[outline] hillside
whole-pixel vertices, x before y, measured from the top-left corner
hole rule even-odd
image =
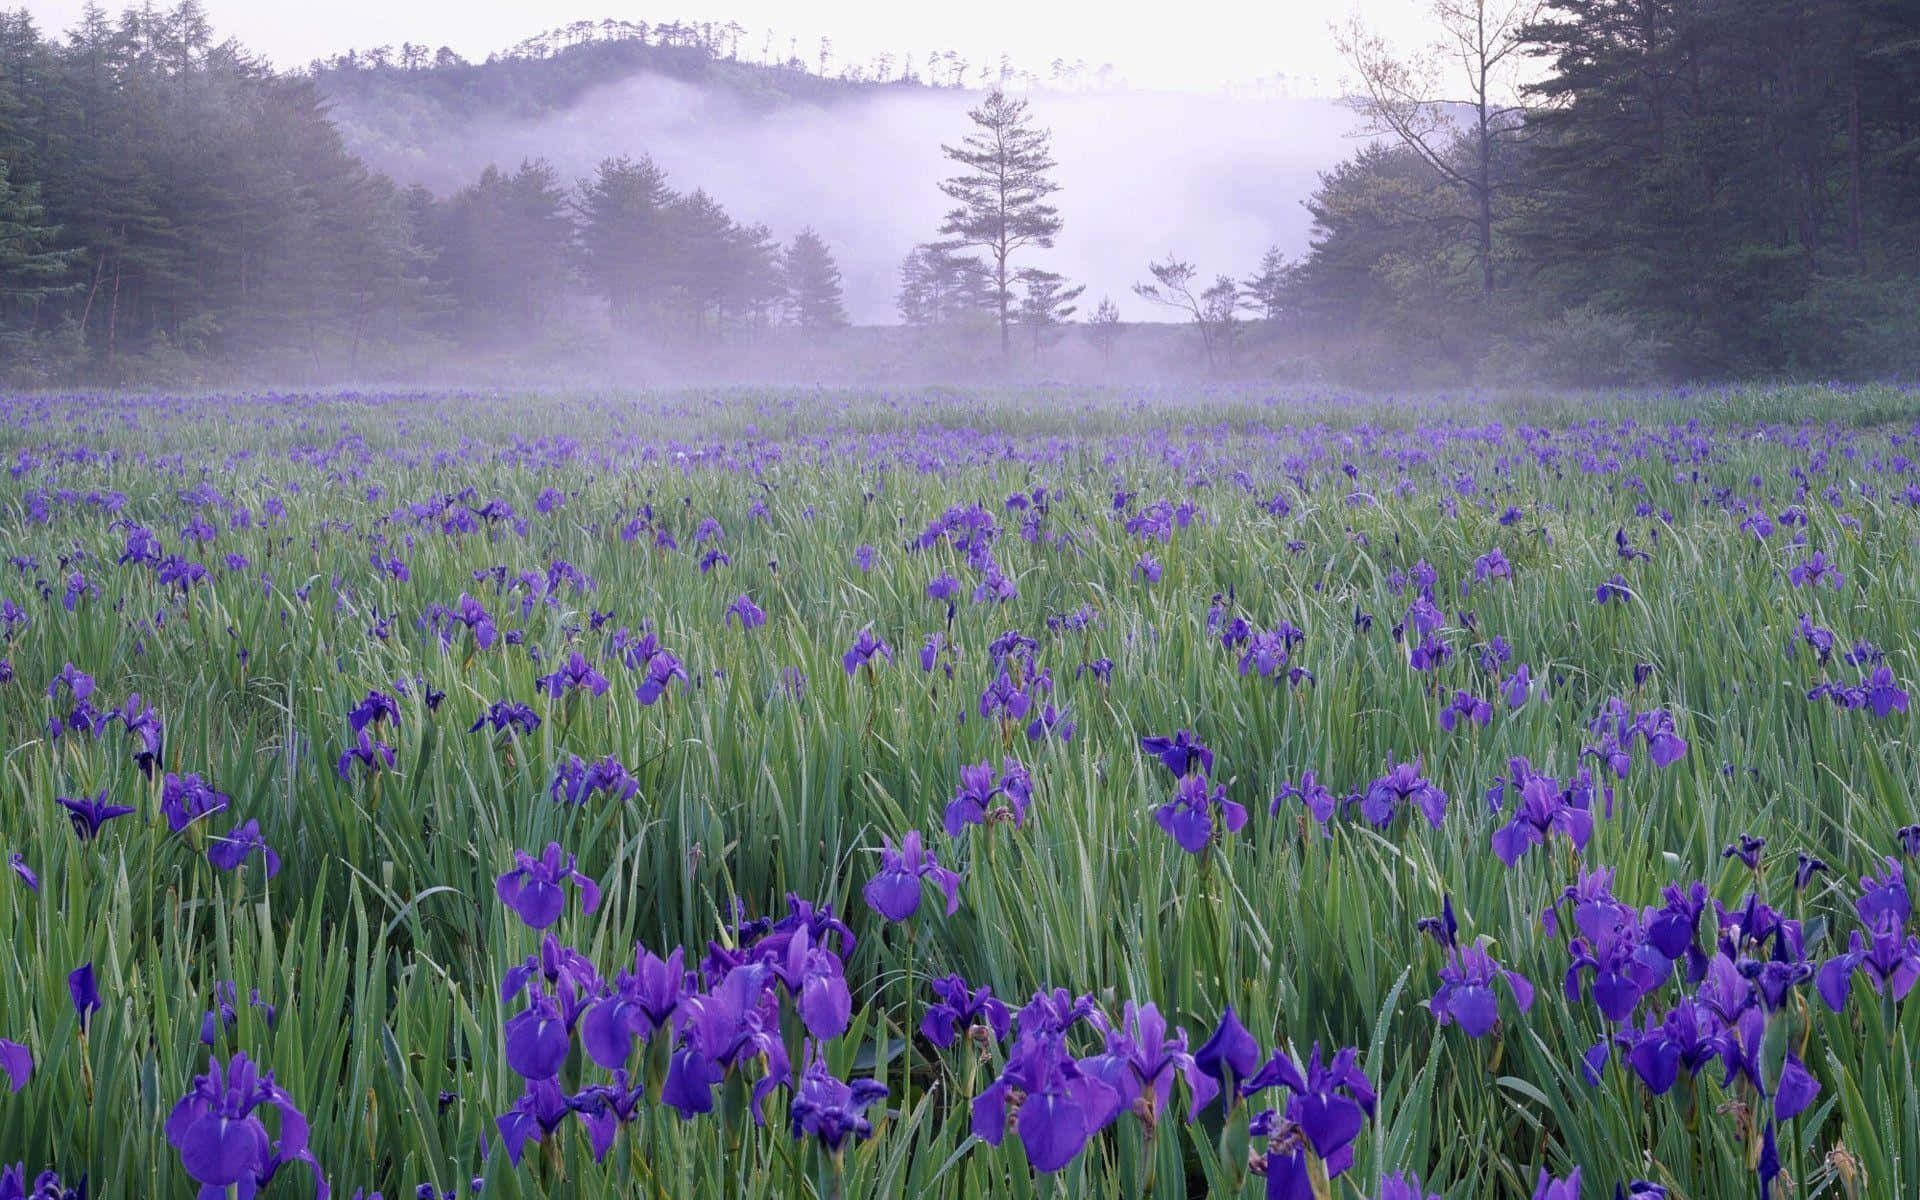
[[[532,121],[569,110],[594,91],[643,75],[673,80],[691,87],[722,93],[746,110],[765,113],[795,103],[822,105],[879,89],[920,88],[911,82],[882,84],[811,74],[795,63],[774,66],[727,56],[722,48],[701,43],[661,44],[634,37],[612,37],[548,46],[544,41],[475,64],[444,53],[437,59],[404,66],[385,55],[342,55],[309,71],[349,141],[362,148],[414,148],[429,145],[448,130],[489,122]]]

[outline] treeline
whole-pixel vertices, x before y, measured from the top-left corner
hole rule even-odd
[[[859,61],[837,56],[830,36],[805,45],[795,36],[782,37],[767,29],[756,34],[737,22],[667,20],[656,22],[609,19],[575,21],[528,38],[486,59],[486,66],[588,56],[594,46],[660,51],[660,58],[746,64],[848,83],[898,83],[940,87],[1105,87],[1118,81],[1112,64],[1091,67],[1084,59],[1053,58],[1044,71],[1019,66],[1006,54],[974,60],[954,49],[882,51]],[[442,70],[473,65],[449,48],[407,42],[346,51],[310,64],[312,73],[334,73]]]
[[[197,0],[167,10],[133,9],[114,19],[92,6],[62,40],[42,35],[27,12],[0,13],[0,379],[24,384],[81,380],[111,383],[190,377],[197,361],[271,360],[319,371],[352,372],[439,345],[533,345],[554,331],[571,306],[605,305],[617,329],[665,345],[702,344],[789,323],[815,332],[844,322],[838,273],[827,247],[809,230],[783,247],[764,226],[740,224],[704,191],[678,192],[650,161],[609,160],[587,181],[564,182],[544,162],[491,170],[445,200],[370,172],[344,147],[311,80],[276,74],[231,42],[216,43]]]
[[[1908,0],[1567,0],[1505,5],[1448,0],[1435,15],[1453,39],[1452,75],[1420,73],[1356,29],[1344,41],[1365,89],[1356,103],[1382,139],[1324,176],[1309,205],[1315,225],[1311,252],[1283,272],[1280,311],[1308,346],[1335,361],[1427,361],[1469,378],[1493,374],[1582,381],[1784,374],[1861,376],[1920,373],[1920,5]],[[1478,82],[1526,62],[1509,95]]]

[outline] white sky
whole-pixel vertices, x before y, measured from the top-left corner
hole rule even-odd
[[[1054,58],[1084,59],[1091,69],[1110,62],[1131,86],[1202,91],[1285,76],[1291,94],[1334,95],[1342,74],[1328,27],[1357,6],[1370,24],[1411,45],[1428,39],[1421,0],[1204,0],[1190,9],[1125,0],[978,0],[957,6],[859,0],[696,0],[688,8],[623,0],[203,0],[220,37],[231,36],[285,68],[347,49],[410,41],[451,48],[475,60],[536,33],[579,19],[736,21],[750,30],[741,54],[757,57],[765,31],[773,31],[783,52],[790,37],[798,37],[801,56],[813,62],[821,34],[833,38],[836,59],[867,60],[880,51],[911,52],[921,60],[929,49],[952,49],[976,63],[1008,53],[1018,67],[1043,73]],[[71,27],[85,0],[11,0],[32,12],[45,30]],[[123,0],[102,0],[111,12],[124,6]]]

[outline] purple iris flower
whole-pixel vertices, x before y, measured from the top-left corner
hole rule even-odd
[[[352,774],[353,764],[358,761],[366,774],[373,775],[382,770],[391,770],[395,767],[396,757],[392,746],[372,738],[368,730],[363,728],[358,733],[354,744],[348,747],[340,756],[336,764],[337,773],[342,780],[349,780]]]
[[[581,1047],[597,1064],[612,1071],[625,1067],[636,1038],[647,1042],[654,1032],[665,1027],[691,989],[684,947],[677,947],[663,960],[636,942],[634,971],[620,971],[610,991],[592,1003],[581,1023]]]
[[[1205,775],[1187,775],[1180,777],[1170,801],[1155,808],[1155,819],[1161,827],[1182,849],[1191,854],[1200,854],[1215,838],[1217,824],[1225,833],[1238,832],[1245,824],[1248,814],[1243,806],[1229,799],[1224,785],[1210,786]]]
[[[1345,1047],[1323,1066],[1319,1044],[1315,1042],[1304,1074],[1285,1052],[1277,1049],[1270,1060],[1244,1085],[1249,1095],[1279,1085],[1292,1093],[1279,1117],[1268,1129],[1267,1190],[1268,1197],[1312,1196],[1308,1152],[1321,1161],[1328,1179],[1336,1178],[1351,1166],[1354,1158],[1353,1142],[1375,1110],[1375,1094],[1370,1082],[1357,1064],[1357,1049]]]
[[[647,1094],[645,1082],[635,1085],[628,1073],[624,1069],[615,1071],[613,1083],[589,1086],[566,1100],[567,1106],[574,1110],[587,1130],[589,1145],[596,1162],[604,1163],[622,1125],[634,1121]],[[421,1198],[416,1200],[458,1200],[454,1192],[450,1191],[441,1197]],[[476,1179],[473,1189],[477,1194],[482,1181]]]
[[[511,1069],[528,1081],[550,1080],[558,1075],[571,1047],[571,1030],[566,1015],[554,997],[536,989],[527,993],[527,1007],[504,1023],[503,1030],[506,1063]]]
[[[577,650],[570,654],[568,660],[552,673],[539,677],[536,682],[549,696],[556,699],[571,692],[584,689],[597,697],[603,695],[609,687],[608,680]]]
[[[23,852],[15,851],[8,854],[8,867],[29,890],[38,893],[39,889],[39,877],[28,865]]]
[[[1004,1003],[994,997],[991,987],[983,984],[976,989],[958,974],[931,981],[930,988],[936,998],[926,1011],[920,1027],[921,1034],[933,1045],[943,1050],[951,1047],[962,1030],[986,1029],[995,1040],[1005,1040],[1010,1028],[1010,1015]]]
[[[216,983],[213,994],[213,1007],[203,1013],[199,1040],[209,1048],[214,1046],[221,1031],[231,1032],[236,1026],[238,1021],[237,987],[233,981],[227,980]],[[259,989],[250,989],[249,1006],[263,1012],[266,1025],[271,1029],[277,1025],[277,1008],[263,1000]]]
[[[877,657],[890,664],[892,660],[892,648],[883,640],[876,638],[868,626],[860,630],[853,643],[843,656],[843,666],[850,677],[864,667],[871,673],[874,668],[873,660]]]
[[[204,1189],[219,1194],[236,1187],[241,1195],[253,1195],[286,1164],[302,1162],[311,1170],[320,1196],[328,1194],[325,1177],[307,1146],[308,1122],[289,1094],[275,1083],[272,1071],[262,1074],[244,1053],[236,1053],[224,1066],[211,1056],[207,1072],[194,1078],[191,1091],[176,1104],[165,1123],[166,1140],[179,1152],[184,1170]],[[278,1114],[277,1136],[270,1135],[261,1117],[267,1109]]]
[[[1298,799],[1317,823],[1324,825],[1334,817],[1338,802],[1333,792],[1317,780],[1315,772],[1310,770],[1303,772],[1299,783],[1284,782],[1270,804],[1270,814],[1277,815],[1282,804],[1290,799]]]
[[[768,960],[776,975],[796,998],[796,1008],[803,1025],[814,1038],[825,1040],[834,1038],[845,1032],[851,1020],[852,1002],[840,956],[813,943],[810,929],[803,926],[795,930],[786,944],[784,957]]]
[[[90,961],[73,970],[68,977],[69,996],[78,1020],[81,1033],[85,1034],[89,1026],[92,1013],[99,1011],[102,1006],[93,965]]]
[[[1032,781],[1029,772],[1018,760],[1008,757],[1003,760],[1003,773],[996,777],[990,760],[962,766],[954,797],[946,806],[943,825],[949,837],[959,837],[967,825],[984,825],[996,820],[1007,820],[1019,828],[1031,801]],[[994,801],[1002,796],[1007,802],[1003,805],[995,805]]]
[[[1695,881],[1684,891],[1676,885],[1669,885],[1663,890],[1664,906],[1645,915],[1646,940],[1665,958],[1676,963],[1684,959],[1688,964],[1685,976],[1689,983],[1698,983],[1707,970],[1707,957],[1698,945],[1698,923],[1706,905],[1707,891],[1704,883]]]
[[[530,705],[508,700],[498,700],[491,703],[468,729],[469,733],[479,732],[483,728],[490,728],[496,736],[513,731],[527,737],[540,727],[543,721]]]
[[[400,713],[396,699],[392,695],[373,688],[367,694],[365,698],[353,706],[348,715],[350,731],[357,735],[370,726],[386,721],[398,724],[400,720]]]
[[[755,604],[749,596],[743,593],[735,598],[727,607],[723,620],[723,626],[737,619],[743,631],[749,631],[767,624],[767,614]]]
[[[1875,669],[1860,687],[1864,695],[1864,706],[1870,709],[1878,719],[1884,719],[1895,711],[1905,713],[1909,709],[1909,694],[1896,685],[1890,668],[1883,665]]]
[[[1182,729],[1170,737],[1153,735],[1143,736],[1140,740],[1141,749],[1156,758],[1178,778],[1198,770],[1202,774],[1210,774],[1213,766],[1213,752],[1190,731]]]
[[[198,774],[177,775],[169,772],[163,779],[160,809],[170,828],[176,834],[183,832],[192,823],[213,813],[228,810],[231,798],[215,790]]]
[[[1272,677],[1288,664],[1291,648],[1305,638],[1305,632],[1284,620],[1275,630],[1251,633],[1238,664],[1239,675],[1257,674],[1263,677]]]
[[[1795,588],[1819,585],[1823,582],[1837,590],[1843,587],[1844,577],[1833,562],[1820,551],[1815,551],[1810,558],[1790,568],[1788,574],[1789,581]]]
[[[1521,662],[1503,686],[1503,694],[1509,709],[1517,709],[1523,707],[1532,696],[1532,686],[1529,666]]]
[[[1851,933],[1847,950],[1823,963],[1815,978],[1816,989],[1829,1008],[1837,1014],[1847,1006],[1852,976],[1857,972],[1864,972],[1876,993],[1890,996],[1896,1002],[1903,1000],[1920,979],[1920,937],[1907,935],[1896,925],[1880,924],[1865,938],[1858,929]]]
[[[1829,870],[1828,864],[1823,860],[1799,851],[1794,878],[1795,891],[1805,891],[1812,881],[1814,874]]]
[[[1463,690],[1457,690],[1452,700],[1439,714],[1439,722],[1444,731],[1452,733],[1462,721],[1477,725],[1483,728],[1490,722],[1492,714],[1491,704]]]
[[[849,1137],[859,1142],[871,1135],[872,1128],[862,1111],[889,1095],[886,1086],[872,1079],[843,1081],[834,1076],[815,1048],[810,1055],[789,1107],[792,1133],[796,1141],[812,1135],[831,1153],[838,1154]]]
[[[1593,831],[1593,816],[1585,805],[1584,796],[1576,789],[1562,790],[1553,778],[1535,775],[1520,788],[1520,802],[1510,822],[1492,834],[1492,848],[1502,862],[1511,868],[1531,847],[1544,845],[1550,835],[1557,832],[1568,839],[1577,851],[1584,851]]]
[[[583,912],[590,915],[598,909],[600,890],[593,880],[577,870],[575,856],[567,854],[557,842],[550,842],[538,857],[521,850],[514,850],[514,868],[497,878],[496,891],[500,901],[515,912],[525,924],[536,931],[548,928],[558,920],[565,907],[565,887],[570,883],[580,891]]]
[[[1498,1005],[1494,985],[1496,981],[1504,982],[1512,993],[1518,1009],[1523,1015],[1530,1010],[1534,994],[1531,984],[1519,973],[1501,967],[1485,949],[1486,938],[1467,946],[1456,945],[1450,949],[1451,960],[1438,972],[1442,983],[1428,1004],[1441,1028],[1456,1021],[1470,1037],[1478,1039],[1491,1032],[1498,1019]]]
[[[7,1077],[10,1093],[16,1094],[25,1088],[30,1081],[34,1068],[34,1062],[30,1049],[23,1044],[0,1038],[0,1073]]]
[[[164,733],[164,727],[155,710],[143,704],[139,693],[133,693],[120,707],[93,714],[91,718],[91,731],[97,738],[109,723],[119,722],[136,741],[134,756],[136,764],[143,774],[150,778],[155,764],[160,760]]]
[[[238,869],[248,856],[257,852],[262,858],[267,879],[272,879],[280,868],[280,856],[265,842],[257,820],[249,820],[224,836],[216,836],[209,841],[206,853],[209,861],[217,868],[230,871]]]
[[[481,604],[469,594],[463,592],[452,610],[441,610],[448,624],[441,635],[443,645],[451,645],[451,624],[458,624],[465,627],[473,637],[476,646],[481,650],[489,649],[497,638],[497,628],[491,616]]]
[[[713,1109],[712,1087],[724,1079],[727,1072],[757,1060],[765,1062],[765,1072],[752,1091],[752,1110],[757,1122],[763,1122],[762,1104],[766,1095],[790,1079],[790,1064],[780,1027],[778,1006],[770,989],[774,974],[767,965],[754,963],[733,967],[712,991],[683,999],[678,1016],[679,1047],[672,1054],[660,1100],[688,1119]]]
[[[927,634],[920,652],[919,660],[923,673],[930,673],[938,661],[941,651],[945,644],[944,635],[938,632]],[[951,679],[952,669],[949,665],[947,674]]]
[[[617,759],[609,755],[590,764],[575,755],[570,755],[557,771],[549,790],[553,802],[581,805],[586,803],[595,792],[603,791],[618,801],[631,800],[638,793],[639,783]]]
[[[972,1100],[971,1131],[984,1142],[998,1147],[1011,1123],[1026,1152],[1029,1164],[1040,1173],[1052,1173],[1070,1164],[1094,1134],[1112,1120],[1122,1106],[1119,1095],[1109,1085],[1085,1071],[1067,1052],[1062,1034],[1043,1031],[1027,1032],[1024,1027],[999,1078]],[[1016,1113],[1009,1114],[1010,1102],[1015,1092],[1021,1096]]]
[[[1124,1006],[1121,1022],[1117,1026],[1096,1010],[1091,1019],[1106,1041],[1103,1052],[1080,1061],[1080,1070],[1106,1084],[1119,1097],[1118,1111],[1138,1111],[1151,1128],[1168,1106],[1176,1076],[1185,1078],[1189,1103],[1188,1116],[1189,1123],[1213,1100],[1221,1084],[1198,1065],[1194,1056],[1188,1052],[1186,1031],[1175,1027],[1170,1033],[1165,1019],[1154,1004],[1137,1005],[1129,999]]]
[[[922,897],[922,879],[931,880],[941,889],[947,900],[947,916],[957,912],[959,875],[940,866],[933,852],[924,848],[919,830],[907,830],[897,847],[884,833],[881,868],[865,886],[863,894],[868,904],[890,922],[906,921],[918,911]]]
[[[1390,1176],[1382,1176],[1377,1200],[1445,1200],[1437,1193],[1426,1193],[1417,1176],[1401,1172],[1396,1172]]]
[[[1037,742],[1056,735],[1062,742],[1071,742],[1078,727],[1067,708],[1055,705],[1050,699],[1036,710],[1026,729],[1026,735],[1030,741]]]
[[[1604,605],[1612,601],[1625,602],[1631,595],[1629,584],[1624,575],[1616,574],[1596,588],[1595,595],[1596,603]]]
[[[132,813],[137,810],[132,806],[107,803],[105,789],[95,796],[83,796],[76,798],[61,796],[56,797],[57,803],[65,809],[77,836],[83,841],[92,841],[107,821]]]
[[[1862,893],[1855,903],[1856,911],[1862,924],[1870,929],[1878,929],[1887,924],[1897,928],[1905,925],[1911,915],[1912,907],[1903,869],[1897,859],[1889,856],[1882,859],[1887,870],[1883,878],[1863,875],[1860,881]]]
[[[1738,842],[1723,847],[1722,856],[1723,860],[1736,858],[1750,870],[1759,871],[1761,855],[1767,840],[1766,838],[1743,833],[1738,836]]]
[[[1496,548],[1476,558],[1473,569],[1474,582],[1483,583],[1495,579],[1513,579],[1512,565],[1500,549]]]
[[[1416,920],[1415,929],[1430,936],[1444,953],[1454,950],[1458,944],[1458,925],[1449,895],[1443,895],[1442,912],[1437,916],[1422,917]]]
[[[95,692],[95,682],[91,676],[78,669],[70,662],[66,662],[49,683],[47,693],[49,699],[58,699],[58,693],[64,687],[69,693],[71,700],[77,705],[87,702]]]
[[[556,1083],[549,1079],[529,1081],[521,1097],[510,1110],[497,1118],[495,1123],[510,1162],[516,1166],[520,1163],[528,1143],[539,1143],[575,1111]]]
[[[1576,1166],[1570,1174],[1563,1179],[1551,1177],[1545,1168],[1540,1169],[1531,1200],[1580,1200],[1580,1168]]]
[[[1421,775],[1421,761],[1417,758],[1414,762],[1394,764],[1386,774],[1372,782],[1360,800],[1363,817],[1376,826],[1386,826],[1403,808],[1414,807],[1423,814],[1433,828],[1438,829],[1444,820],[1448,801],[1448,795]]]
[[[1672,1088],[1682,1070],[1693,1076],[1729,1051],[1729,1043],[1713,1010],[1696,1000],[1685,1000],[1658,1019],[1650,1015],[1642,1028],[1625,1030],[1617,1037],[1625,1048],[1625,1060],[1653,1095],[1663,1095]]]
[[[1218,1025],[1209,1037],[1194,1053],[1194,1060],[1198,1069],[1215,1081],[1219,1089],[1217,1094],[1226,1096],[1229,1107],[1239,1099],[1241,1084],[1259,1069],[1261,1058],[1258,1042],[1239,1020],[1230,1003],[1224,1009]]]
[[[646,660],[644,671],[645,678],[634,694],[643,706],[651,706],[665,694],[669,685],[676,679],[686,681],[689,677],[681,661],[673,654],[664,650],[655,650]]]

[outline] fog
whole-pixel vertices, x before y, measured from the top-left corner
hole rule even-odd
[[[545,157],[568,179],[586,176],[606,156],[650,154],[682,191],[702,186],[743,222],[765,222],[782,241],[810,224],[826,238],[840,261],[850,316],[858,323],[893,322],[898,263],[914,245],[933,239],[947,204],[936,183],[950,171],[939,144],[963,138],[977,93],[916,88],[878,89],[827,105],[792,103],[763,109],[748,105],[736,92],[640,74],[592,91],[565,113],[529,122],[477,116],[424,137],[425,145],[399,146],[343,98],[334,115],[352,148],[376,168],[445,195],[468,183],[490,162],[508,169],[524,158]],[[1048,267],[1087,287],[1083,311],[1110,295],[1129,321],[1166,318],[1129,293],[1150,260],[1172,252],[1213,274],[1248,275],[1269,245],[1296,255],[1305,249],[1310,221],[1302,203],[1322,171],[1354,152],[1354,116],[1335,101],[1169,92],[1034,92],[1029,99],[1038,123],[1052,129],[1064,227],[1054,250],[1034,252],[1024,264]]]

